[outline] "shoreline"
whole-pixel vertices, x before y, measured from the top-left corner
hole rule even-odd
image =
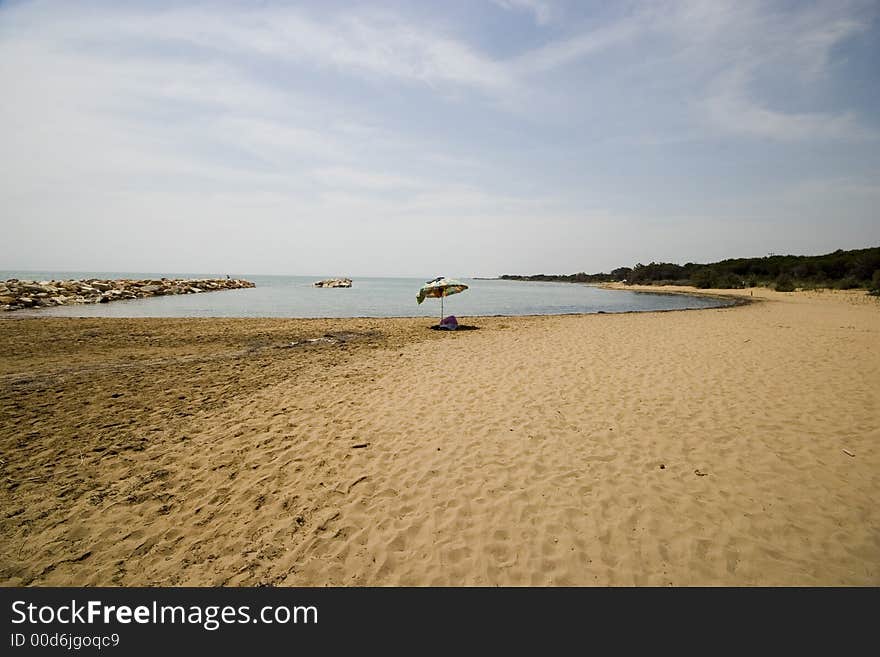
[[[598,284],[589,284],[603,289],[625,291],[648,294],[692,296],[717,299],[725,301],[731,306],[747,305],[765,300],[760,296],[756,298],[751,295],[747,297],[741,293],[747,290],[772,291],[768,288],[747,288],[738,290],[726,289],[718,289],[708,291],[690,286],[630,286],[620,283],[600,283]],[[701,307],[694,310],[701,310]]]
[[[582,285],[604,289],[661,295],[677,295],[718,299],[725,304],[704,307],[609,311],[577,312],[566,313],[507,315],[500,314],[486,315],[460,315],[466,319],[495,318],[519,318],[607,315],[638,313],[655,313],[695,310],[708,310],[743,305],[759,300],[726,293],[730,291],[718,291],[709,293],[685,287],[681,287],[674,290],[659,290],[645,289],[653,286],[639,286],[638,290],[627,287],[614,287],[619,284],[601,284],[583,283]],[[315,320],[328,321],[337,320],[341,321],[350,320],[416,319],[431,320],[426,315],[378,316],[322,317],[245,317],[219,315],[215,316],[134,316],[130,317],[120,316],[111,316],[107,317],[83,315],[79,316],[42,314],[40,309],[23,309],[9,314],[0,313],[0,320],[7,319],[176,319],[232,319]]]
[[[749,304],[696,313],[656,311],[575,315],[480,317],[478,331],[429,331],[430,318],[322,319],[186,318],[21,318],[0,324],[6,351],[0,359],[0,499],[7,512],[0,520],[0,581],[5,585],[259,585],[305,586],[464,585],[880,585],[880,509],[871,503],[877,495],[880,354],[872,347],[880,334],[880,304],[863,294],[839,291],[782,293],[760,289]]]

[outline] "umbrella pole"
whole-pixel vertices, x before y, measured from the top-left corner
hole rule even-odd
[[[444,297],[441,292],[441,306],[440,323],[442,323],[444,309],[443,311],[444,305]]]

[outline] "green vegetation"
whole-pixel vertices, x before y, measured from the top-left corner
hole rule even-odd
[[[783,273],[777,277],[774,286],[774,290],[781,292],[793,292],[795,288],[794,282],[789,274]]]
[[[557,282],[594,283],[626,281],[633,269],[626,267],[622,267],[614,270],[610,273],[587,274],[583,272],[569,275],[548,275],[544,274],[528,275],[502,275],[499,279],[506,280]]]
[[[709,264],[688,263],[684,265],[665,263],[636,264],[633,268],[621,267],[609,273],[560,275],[541,274],[530,276],[506,275],[500,277],[505,280],[560,281],[588,283],[622,281],[628,284],[657,285],[667,284],[692,285],[701,288],[738,288],[762,286],[771,286],[780,291],[792,291],[797,287],[850,289],[867,288],[880,295],[880,246],[872,248],[846,251],[840,250],[825,255],[813,256],[771,255],[766,257],[731,259]]]

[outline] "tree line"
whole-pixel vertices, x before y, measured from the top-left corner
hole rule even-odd
[[[527,276],[506,274],[499,277],[504,280],[557,281],[584,283],[617,282],[645,285],[689,285],[701,288],[720,288],[727,289],[764,286],[773,287],[780,291],[791,291],[797,288],[832,288],[845,289],[866,288],[880,295],[880,247],[844,251],[839,249],[835,252],[816,256],[770,255],[758,258],[736,258],[707,264],[689,263],[683,265],[661,262],[639,263],[632,267],[620,267],[608,273],[557,275],[540,274]]]

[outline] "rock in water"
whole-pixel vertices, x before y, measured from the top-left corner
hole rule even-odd
[[[352,280],[348,278],[335,278],[331,279],[327,279],[318,281],[313,284],[317,287],[328,288],[348,288],[352,287]]]
[[[18,309],[79,303],[106,303],[120,299],[132,299],[164,295],[195,293],[217,290],[248,288],[256,287],[254,283],[241,279],[163,279],[159,281],[153,280],[105,280],[91,279],[80,281],[43,281],[39,282],[10,279],[4,283],[0,282],[0,309],[9,311]]]

